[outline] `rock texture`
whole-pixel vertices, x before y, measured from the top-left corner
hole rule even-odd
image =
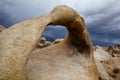
[[[67,27],[69,33],[68,34],[65,39],[57,44],[52,45],[48,47],[37,50],[39,49],[37,49],[33,51],[29,58],[26,66],[27,68],[29,79],[34,80],[98,80],[98,77],[96,67],[93,56],[93,52],[92,45],[89,34],[86,28],[83,20],[79,14],[72,9],[65,6],[60,6],[55,8],[54,8],[52,12],[51,11],[52,17],[52,22],[48,25],[58,25],[58,24],[66,26],[66,29]]]
[[[44,48],[50,46],[52,44],[49,40],[48,42],[43,36],[38,43],[39,44],[35,47],[38,48]]]
[[[94,51],[95,63],[96,61],[98,71],[99,77],[100,80],[119,80],[120,78],[120,46],[118,43],[118,45],[107,47],[103,48],[105,47],[95,46],[94,47]],[[50,45],[44,47],[44,44],[44,43],[48,42],[44,39],[45,41],[46,42],[42,43],[41,42],[39,43],[43,45],[42,47],[35,48],[37,49],[32,52],[35,54],[39,54],[41,49],[44,48],[46,48],[50,46]],[[64,40],[62,39],[58,39],[53,42],[51,42],[51,45],[57,44],[62,41]]]
[[[95,49],[94,53],[95,61],[96,62],[99,75],[100,80],[120,80],[120,56],[113,56],[113,54],[115,54],[120,55],[120,50],[119,52],[120,49],[118,45],[116,45],[116,46],[111,48],[110,46],[106,51],[103,47],[101,47],[97,46]],[[115,50],[117,49],[117,53],[116,51],[114,53],[114,49]]]
[[[7,29],[6,29],[0,33],[0,80],[98,80],[99,75],[100,75],[100,79],[105,80],[109,80],[114,78],[117,80],[119,79],[119,74],[118,76],[119,70],[119,59],[117,60],[118,62],[111,70],[111,66],[114,66],[112,65],[105,65],[116,61],[116,59],[112,59],[112,57],[107,54],[108,53],[97,48],[93,54],[93,48],[90,37],[89,33],[86,28],[85,25],[83,18],[75,11],[72,9],[66,6],[62,5],[63,6],[58,6],[54,8],[51,12],[45,15],[35,18],[19,23],[16,24]],[[59,42],[58,40],[58,44],[54,43],[52,43],[53,45],[49,42],[46,43],[45,39],[40,39],[41,36],[45,29],[47,25],[61,25],[65,26],[68,30],[68,34],[65,38],[65,39]],[[101,69],[103,69],[107,72],[100,72]],[[105,63],[101,63],[101,60],[105,61],[103,62]],[[41,42],[38,44],[39,40]],[[105,53],[106,54],[102,54],[100,53]],[[97,67],[96,69],[96,65],[97,63]],[[37,49],[40,48],[42,49]]]
[[[83,80],[97,80],[98,78],[96,67],[93,56],[92,45],[90,38],[89,33],[88,33],[83,20],[76,11],[66,6],[58,6],[51,11],[51,13],[35,18],[16,24],[5,30],[1,32],[0,39],[0,79],[3,80],[28,80],[26,79],[33,80]],[[37,54],[31,53],[34,48],[39,40],[39,36],[40,37],[44,31],[44,30],[47,25],[64,25],[68,29],[69,33],[63,42],[59,42],[61,43],[39,51],[42,53]],[[32,55],[29,57],[30,53]]]
[[[110,53],[109,54],[113,57],[120,57],[120,44],[114,46],[110,46],[106,51]]]

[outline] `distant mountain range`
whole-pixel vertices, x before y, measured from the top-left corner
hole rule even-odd
[[[48,26],[45,31],[43,35],[43,38],[44,36],[47,40],[52,42],[53,41],[57,39],[64,38],[65,37],[67,33],[67,29],[65,27],[57,26],[58,27],[54,26]],[[101,41],[93,40],[92,43],[93,41],[93,45],[106,46],[115,45],[115,44]]]

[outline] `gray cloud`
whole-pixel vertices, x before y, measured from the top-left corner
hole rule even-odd
[[[120,1],[118,0],[33,0],[35,1],[31,0],[0,0],[0,24],[1,24],[8,27],[9,26],[18,22],[28,19],[45,14],[51,11],[52,9],[53,8],[58,5],[67,5],[71,7],[80,13],[80,15],[84,18],[88,29],[92,37],[93,42],[96,44],[97,44],[100,42],[104,44],[104,43],[115,44],[119,43],[120,45],[120,34],[119,36],[120,28],[120,7],[119,9]],[[53,34],[54,29],[58,29],[57,28],[51,27],[52,28],[48,28],[44,34],[46,36],[50,36],[51,38],[52,33]],[[62,29],[65,31],[63,28],[59,27],[60,31]],[[62,37],[65,36],[66,33],[64,33]],[[58,38],[53,35],[52,37]],[[59,35],[58,33],[57,37]],[[51,34],[51,35],[47,35],[50,34]]]
[[[110,43],[111,44],[117,44],[119,43],[120,45],[120,33],[119,35],[120,29],[120,22],[119,24],[120,18],[120,10],[118,6],[120,4],[120,0],[119,2],[115,3],[114,2],[111,6],[100,12],[90,14],[86,14],[89,16],[86,17],[87,23],[88,28],[92,36],[92,38],[95,42],[95,39],[97,42],[97,40]]]

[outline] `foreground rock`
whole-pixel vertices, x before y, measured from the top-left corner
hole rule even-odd
[[[84,21],[82,18],[77,12],[70,8],[66,6],[58,6],[51,11],[51,13],[35,18],[16,24],[5,30],[1,32],[0,39],[0,80],[98,80],[98,76],[95,61],[94,61],[92,45],[89,34],[85,26]],[[43,48],[39,50],[33,50],[36,46],[40,36],[41,36],[44,31],[44,30],[47,25],[62,25],[67,27],[69,33],[64,40],[59,43],[52,46],[52,45],[46,48]]]
[[[105,47],[95,46],[94,48],[94,52],[95,62],[96,62],[99,75],[99,79],[102,80],[119,80],[120,78],[120,55],[119,57],[120,53],[120,46],[119,44],[117,45],[108,47],[104,48]],[[36,53],[34,50],[33,52],[37,54],[41,53],[40,52],[40,50],[38,49],[49,47],[47,46],[51,46],[49,45],[44,47],[44,44],[45,43],[48,41],[45,39],[44,38],[45,42],[44,43],[39,42],[43,45],[43,46],[38,48],[37,47]],[[62,41],[64,40],[62,39],[58,39],[54,41],[49,43],[52,45],[57,44]],[[113,56],[114,55],[116,56]]]
[[[105,47],[96,46],[94,47],[94,51],[95,63],[96,61],[98,71],[99,77],[100,80],[119,80],[120,78],[120,55],[119,57],[120,53],[120,46],[118,43],[118,45],[107,47],[103,48]],[[52,45],[57,44],[62,41],[64,40],[62,39],[59,39],[55,40],[56,41],[49,43]],[[45,47],[44,47],[44,43],[40,43],[43,45],[43,47],[39,48],[41,47],[37,48],[37,52],[33,51],[33,52],[37,54],[41,52],[40,51],[39,49],[44,48],[48,47],[49,45]],[[44,38],[46,44],[47,41],[46,38],[45,40]]]
[[[119,80],[120,78],[120,55],[119,57],[120,53],[120,46],[118,43],[118,45],[107,47],[103,48],[105,47],[96,46],[94,47],[94,51],[95,63],[96,61],[98,71],[99,77],[100,80]],[[40,41],[40,44],[42,44],[42,47],[36,47],[38,48],[34,51],[32,51],[36,54],[42,53],[40,52],[41,48],[45,48],[51,45],[57,44],[62,41],[64,40],[62,39],[58,39],[52,42],[50,42],[50,45],[44,46],[48,41],[44,38],[42,40],[46,41],[44,43]],[[114,55],[116,56],[113,56]]]

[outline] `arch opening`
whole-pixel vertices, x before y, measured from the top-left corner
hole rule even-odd
[[[63,38],[61,39],[65,38],[66,34],[67,36],[68,31],[66,27],[64,26],[58,25],[54,26],[56,25],[48,25],[45,30],[42,36],[43,37],[47,38],[45,39],[52,42],[53,41],[57,39],[60,39]]]

